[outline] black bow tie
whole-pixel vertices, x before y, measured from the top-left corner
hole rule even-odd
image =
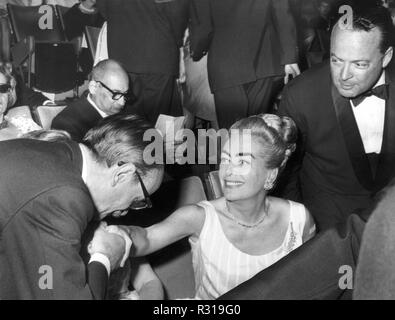
[[[384,100],[387,100],[389,96],[388,84],[384,84],[379,86],[378,86],[362,94],[355,98],[351,99],[355,107],[356,107],[361,103],[365,100],[364,99],[373,95]]]

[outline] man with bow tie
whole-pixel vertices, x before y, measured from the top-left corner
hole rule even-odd
[[[283,182],[286,187],[282,191],[289,197],[303,202],[312,213],[320,230],[324,230],[346,219],[348,215],[359,209],[363,209],[371,205],[373,196],[387,184],[395,174],[395,73],[389,65],[393,55],[392,40],[393,34],[391,17],[387,10],[380,6],[361,7],[353,7],[353,20],[351,24],[341,18],[332,31],[330,61],[315,67],[290,83],[285,89],[279,110],[279,114],[293,117],[300,131],[299,154],[293,160],[293,170],[288,181]]]

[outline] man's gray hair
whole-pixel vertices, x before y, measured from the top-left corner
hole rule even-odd
[[[82,142],[92,151],[98,162],[105,164],[109,167],[113,166],[114,164],[133,163],[136,167],[139,173],[144,177],[148,171],[162,168],[162,165],[154,164],[148,165],[144,160],[143,155],[145,149],[152,141],[144,141],[143,137],[146,130],[153,130],[152,126],[143,118],[137,115],[131,115],[117,114],[105,118],[96,126],[88,131]]]

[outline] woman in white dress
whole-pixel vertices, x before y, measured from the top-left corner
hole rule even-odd
[[[205,201],[198,204],[180,208],[165,220],[148,228],[128,227],[136,250],[136,255],[146,255],[187,236],[191,244],[195,279],[196,299],[215,299],[279,260],[315,235],[315,225],[307,209],[301,204],[267,195],[272,188],[295,147],[296,135],[296,126],[290,118],[267,114],[259,116],[253,116],[236,122],[231,128],[229,138],[222,151],[219,174],[224,197],[213,201]]]

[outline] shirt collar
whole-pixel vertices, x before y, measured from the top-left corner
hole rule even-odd
[[[101,116],[103,118],[105,118],[109,116],[109,115],[104,112],[98,108],[96,104],[94,102],[91,97],[91,94],[88,94],[87,98],[88,102],[92,105]]]
[[[378,87],[376,86],[384,85],[385,83],[385,72],[384,69],[379,79],[376,84],[375,84],[373,88]]]
[[[81,151],[82,159],[82,172],[81,177],[85,184],[87,184],[87,157],[86,150],[80,143],[79,146]]]

